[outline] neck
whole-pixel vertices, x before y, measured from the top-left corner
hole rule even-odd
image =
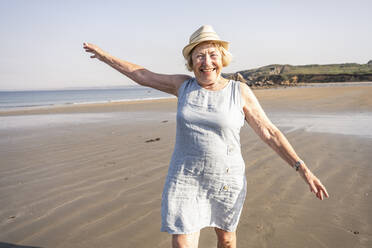
[[[209,90],[214,91],[220,90],[221,89],[225,87],[225,86],[228,82],[228,80],[220,76],[214,81],[202,82],[197,79],[197,83],[202,87]]]

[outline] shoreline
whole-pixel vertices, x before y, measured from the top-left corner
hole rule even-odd
[[[9,108],[0,109],[0,116],[34,114],[49,114],[54,112],[58,113],[79,112],[90,112],[105,111],[106,108],[114,112],[119,111],[126,110],[125,106],[133,104],[141,104],[164,103],[176,102],[178,98],[171,96],[170,97],[139,99],[116,100],[112,101],[94,102],[64,104],[56,105],[38,106],[17,108],[13,109],[12,108],[8,109]],[[262,95],[266,95],[261,91],[268,92],[284,91],[300,89],[305,89],[309,88],[313,89],[322,88],[320,89],[329,88],[333,88],[364,87],[368,87],[372,86],[372,82],[342,82],[340,83],[313,83],[309,84],[286,87],[260,88],[256,88],[252,89],[255,93],[258,98]],[[96,107],[96,111],[92,110]],[[122,106],[124,109],[121,109]]]
[[[169,98],[151,99],[132,100],[118,101],[105,102],[97,103],[69,104],[48,106],[38,107],[34,107],[17,109],[9,110],[0,110],[0,116],[25,115],[49,114],[56,113],[75,113],[98,112],[103,112],[110,111],[114,112],[121,111],[131,111],[133,108],[125,108],[132,105],[155,104],[166,104],[175,102],[175,104],[177,100],[174,96]]]
[[[29,110],[49,108],[59,107],[74,106],[97,104],[121,103],[132,102],[153,101],[167,99],[172,99],[176,97],[162,97],[158,98],[148,98],[128,99],[115,100],[95,101],[81,102],[77,102],[69,103],[71,102],[60,104],[55,104],[35,105],[24,106],[6,107],[0,108],[0,112],[14,111],[23,110]]]

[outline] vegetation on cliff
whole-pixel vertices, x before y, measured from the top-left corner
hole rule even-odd
[[[299,65],[299,66],[275,64],[253,69],[246,70],[233,73],[223,74],[224,77],[244,82],[251,86],[256,87],[288,86],[296,85],[300,83],[316,83],[339,82],[355,82],[372,81],[372,59],[366,64],[349,63],[339,64],[317,65],[318,64],[308,65]]]

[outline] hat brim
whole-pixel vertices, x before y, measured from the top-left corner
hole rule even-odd
[[[208,41],[219,43],[227,50],[228,50],[229,46],[229,42],[224,41],[220,40],[206,39],[204,40],[202,39],[196,42],[192,43],[191,43],[184,47],[182,51],[184,58],[187,59],[187,58],[190,53],[195,47],[201,43]]]

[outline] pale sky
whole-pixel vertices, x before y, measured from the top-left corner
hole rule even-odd
[[[230,42],[231,51],[234,59],[231,65],[225,68],[223,72],[233,72],[276,63],[297,65],[302,64],[357,63],[366,63],[372,59],[372,0],[321,0],[303,1],[299,0],[223,1],[205,1],[138,0],[134,1],[92,0],[87,1],[71,0],[0,0],[0,90],[43,89],[53,89],[71,87],[86,87],[109,86],[133,84],[133,82],[101,62],[90,59],[81,46],[85,41],[96,44],[106,51],[117,57],[143,66],[158,73],[187,73],[181,51],[187,43],[191,33],[204,24],[211,24],[222,39]]]

